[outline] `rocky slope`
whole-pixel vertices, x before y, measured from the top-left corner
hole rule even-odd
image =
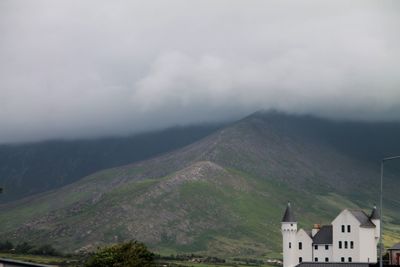
[[[329,223],[341,208],[345,207],[369,209],[378,198],[379,166],[377,159],[393,150],[400,151],[400,145],[396,139],[400,132],[400,124],[340,123],[309,117],[302,117],[271,113],[256,113],[182,149],[142,162],[97,172],[65,187],[8,204],[0,207],[0,238],[53,244],[68,251],[93,249],[99,245],[131,239],[136,239],[145,242],[155,250],[164,253],[193,252],[227,256],[238,256],[261,255],[280,256],[280,221],[285,204],[289,200],[293,203],[300,225],[308,227],[313,223]],[[399,164],[387,167],[385,192],[386,236],[389,243],[400,237],[399,227],[395,224],[399,221],[400,200],[395,194],[399,184],[397,177]],[[390,131],[373,132],[378,127],[389,127]],[[359,131],[370,134],[358,139]]]
[[[176,127],[161,131],[157,131],[122,137],[99,138],[92,140],[57,140],[24,144],[0,145],[0,186],[5,187],[7,192],[0,198],[0,202],[10,201],[38,193],[64,186],[96,171],[148,159],[161,154],[177,149],[194,142],[216,131],[222,125],[204,125],[200,126]]]

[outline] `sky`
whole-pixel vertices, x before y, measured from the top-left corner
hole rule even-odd
[[[296,114],[310,114],[327,118],[378,121],[400,121],[400,1],[339,0],[325,1],[205,0],[131,1],[71,0],[45,1],[1,0],[0,5],[0,143],[22,142],[66,138],[83,138],[134,133],[174,126],[237,119],[259,110],[276,110]]]

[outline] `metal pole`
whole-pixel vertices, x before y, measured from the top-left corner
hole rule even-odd
[[[382,259],[383,249],[382,230],[382,226],[383,222],[382,217],[383,212],[382,208],[383,204],[383,180],[384,162],[385,161],[384,158],[381,162],[381,171],[380,190],[380,211],[379,209],[380,215],[380,227],[379,231],[380,235],[379,238],[380,244],[379,242],[380,254],[380,267],[383,267],[383,263]]]
[[[383,250],[383,237],[382,239],[383,231],[383,186],[383,182],[384,166],[384,162],[387,161],[396,159],[400,159],[400,156],[393,156],[391,157],[387,157],[382,159],[381,164],[381,171],[380,190],[380,235],[379,240],[380,240],[379,244],[380,250],[380,267],[383,267],[383,262],[382,258]]]

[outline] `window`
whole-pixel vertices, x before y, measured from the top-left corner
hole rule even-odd
[[[291,247],[291,242],[289,242],[289,250]]]
[[[343,257],[341,257],[341,262],[344,262],[345,260],[345,258]]]
[[[342,249],[342,241],[339,241],[338,246],[339,244],[339,249]],[[290,244],[290,243],[289,242],[289,244]]]
[[[299,256],[299,263],[301,263],[303,261],[301,256],[300,258]]]
[[[329,258],[327,257],[325,257],[325,262],[329,262]]]
[[[354,249],[354,242],[352,241],[350,241],[350,248],[353,249]]]
[[[341,229],[344,234],[345,230],[345,225],[342,225],[341,228]]]
[[[293,226],[293,224],[290,225]]]
[[[348,262],[352,262],[352,257],[349,257],[348,260]]]
[[[317,250],[318,250],[318,245],[314,245],[314,249]]]
[[[351,225],[347,225],[347,232],[350,233],[351,231]]]
[[[325,245],[325,250],[328,250],[329,249],[329,245]]]
[[[318,258],[316,256],[314,260],[316,262],[318,262]]]
[[[348,242],[346,240],[344,243],[344,248],[347,249],[348,247]]]
[[[302,242],[299,242],[298,245],[299,250],[302,250]]]

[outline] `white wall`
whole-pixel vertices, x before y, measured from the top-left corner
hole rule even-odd
[[[380,220],[372,220],[372,221],[376,226],[375,230],[374,228],[375,240],[376,246],[377,246],[379,242],[380,230]]]
[[[332,253],[333,253],[332,249],[332,245],[328,244],[327,245],[328,249],[327,250],[324,244],[317,245],[317,244],[313,246],[312,245],[313,253],[313,261],[315,261],[315,258],[318,258],[318,262],[325,262],[325,258],[328,258],[328,261],[331,262],[332,260]],[[319,249],[315,249],[315,246],[319,247],[317,248]]]
[[[298,261],[297,256],[297,241],[296,237],[297,231],[297,223],[290,223],[282,222],[281,226],[281,230],[283,238],[283,243],[282,241],[283,249],[283,267],[291,267],[296,266]],[[291,244],[291,247],[289,247],[289,244]]]
[[[341,262],[341,258],[344,256],[345,262],[348,262],[350,257],[352,258],[352,262],[361,262],[360,255],[359,256],[360,248],[360,241],[359,234],[360,224],[358,220],[347,210],[343,210],[334,220],[332,223],[333,229],[333,262]],[[350,243],[352,240],[354,243],[354,247],[352,250],[350,247]],[[350,233],[346,230],[349,224],[351,228]],[[345,225],[345,233],[342,232],[342,225]],[[339,241],[342,241],[342,249],[339,248]],[[345,247],[345,243],[347,240],[347,250]]]
[[[296,248],[298,249],[297,254],[297,263],[299,263],[299,258],[302,257],[302,261],[305,262],[311,262],[312,260],[312,240],[310,236],[302,229],[300,229],[297,233],[297,241]],[[302,250],[298,250],[299,246],[298,243],[301,242],[302,242]]]
[[[283,267],[295,267],[299,262],[299,257],[302,257],[302,262],[313,262],[317,256],[319,262],[325,262],[325,258],[329,258],[329,262],[340,262],[343,256],[345,262],[349,262],[349,258],[354,262],[366,262],[377,263],[377,250],[376,246],[378,242],[379,232],[379,220],[373,222],[378,228],[365,228],[361,227],[359,222],[349,210],[345,209],[332,221],[333,240],[333,244],[328,244],[328,250],[325,249],[325,245],[318,245],[318,250],[315,250],[311,238],[303,229],[297,230],[297,223],[282,223],[281,229],[283,237]],[[339,241],[342,241],[342,248],[339,250]],[[302,250],[299,250],[299,242],[302,242]],[[345,225],[345,231],[342,233],[342,225]],[[351,248],[351,242],[353,242],[353,248]],[[350,225],[350,232],[347,230]],[[347,241],[347,248],[344,246]],[[291,248],[288,247],[291,242]]]
[[[360,241],[360,251],[363,253],[360,253],[360,262],[371,262],[376,263],[377,261],[377,250],[375,240],[375,229],[373,228],[360,228],[360,237],[359,235]]]

